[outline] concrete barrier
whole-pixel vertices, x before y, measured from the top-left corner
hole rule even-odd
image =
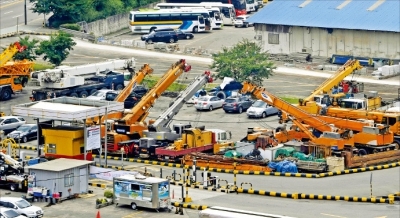
[[[107,188],[107,184],[97,183],[93,183],[89,182],[88,185],[90,186],[102,188]]]
[[[204,210],[210,207],[211,206],[203,205],[187,204],[179,202],[171,202],[171,204],[172,206],[185,208],[197,210]]]

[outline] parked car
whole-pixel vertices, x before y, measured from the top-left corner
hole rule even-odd
[[[0,218],[26,218],[26,217],[21,215],[13,209],[5,208],[0,208]]]
[[[4,134],[7,134],[15,130],[20,126],[26,123],[25,119],[21,117],[13,116],[2,116],[4,117],[0,117],[0,130],[4,131]]]
[[[198,98],[202,96],[206,96],[207,95],[207,91],[205,89],[201,89],[197,91],[186,103],[187,104],[194,104],[194,103]]]
[[[0,197],[0,205],[1,207],[10,208],[15,210],[20,214],[26,217],[36,217],[43,217],[44,213],[42,209],[39,207],[32,205],[27,201],[24,199],[16,197]]]
[[[254,26],[254,23],[248,23],[247,20],[250,16],[248,15],[240,15],[235,18],[234,24],[236,28],[239,27],[244,27],[246,28],[250,26]]]
[[[251,117],[258,118],[264,118],[270,115],[277,114],[279,110],[274,107],[269,105],[263,101],[261,100],[256,100],[258,101],[254,102],[252,106],[248,109],[246,113],[249,118],[253,118]]]
[[[137,85],[133,90],[134,93],[141,98],[142,97],[148,92],[148,90],[145,86],[141,85]]]
[[[212,110],[217,108],[221,108],[224,102],[224,100],[219,98],[215,96],[201,96],[203,97],[199,97],[194,103],[194,107],[198,110],[207,110],[212,111]]]
[[[143,96],[142,94],[142,96],[136,93],[137,92],[132,92],[126,99],[124,102],[124,108],[127,109],[131,109],[140,101]]]
[[[194,38],[194,34],[186,32],[181,31],[183,30],[178,29],[174,31],[178,34],[178,39],[192,39]]]
[[[150,28],[149,34],[142,35],[141,37],[142,41],[144,41],[143,39],[147,37],[148,37],[148,35],[154,32],[169,31],[173,31],[176,29],[170,28],[162,28],[158,29],[152,28],[151,30]]]
[[[8,138],[12,138],[18,142],[20,138],[20,142],[25,143],[29,140],[33,140],[37,139],[37,130],[38,132],[37,124],[23,124],[15,130],[8,134],[7,136]]]
[[[236,112],[241,113],[244,111],[245,111],[252,106],[252,101],[246,96],[241,96],[239,97],[232,97],[226,98],[224,103],[223,105],[223,109],[226,113],[231,112]]]
[[[160,31],[158,32],[153,32],[146,36],[141,37],[142,39],[142,41],[144,41],[149,44],[153,43],[154,42],[160,42],[173,43],[178,41],[178,34],[174,31]]]
[[[110,93],[114,93],[115,91],[111,89],[102,89],[100,90],[99,90],[88,96],[87,99],[98,100],[107,100],[105,99],[110,97],[106,96]]]

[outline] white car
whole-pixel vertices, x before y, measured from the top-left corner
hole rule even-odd
[[[32,218],[43,217],[44,213],[42,209],[39,207],[31,205],[29,202],[21,198],[15,197],[0,197],[0,206],[3,207],[13,209],[20,214],[26,217]]]
[[[87,97],[87,99],[96,100],[106,100],[107,98],[107,94],[116,92],[115,90],[107,89],[101,89],[103,90],[99,90],[95,92],[91,95]]]
[[[277,114],[279,110],[274,107],[269,105],[263,101],[261,100],[257,100],[257,101],[253,103],[253,104],[246,112],[247,116],[250,118],[264,118],[270,115]]]
[[[236,28],[240,27],[244,27],[246,28],[250,26],[254,26],[254,23],[249,23],[248,24],[247,19],[251,18],[250,17],[249,15],[240,15],[235,18],[234,24]]]
[[[0,208],[0,218],[26,218],[26,217],[21,215],[13,209],[5,208]]]
[[[24,118],[17,116],[2,116],[4,117],[0,117],[0,130],[4,131],[4,134],[7,134],[15,130],[19,127],[24,124],[26,124],[26,120]]]
[[[207,110],[212,111],[213,109],[220,108],[223,106],[224,100],[219,98],[215,96],[200,96],[194,103],[194,107],[198,110]]]

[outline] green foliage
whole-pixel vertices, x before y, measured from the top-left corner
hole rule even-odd
[[[213,63],[211,66],[211,68],[215,69],[217,73],[216,78],[222,79],[225,77],[230,77],[234,78],[237,82],[249,81],[256,84],[261,85],[263,79],[267,79],[272,75],[272,71],[275,67],[273,62],[269,60],[269,55],[267,52],[263,52],[261,46],[244,38],[242,41],[237,44],[232,48],[224,47],[222,52],[213,55]]]
[[[60,26],[60,27],[73,30],[78,31],[82,30],[81,29],[81,27],[77,24],[63,24],[61,25]]]
[[[289,103],[293,104],[297,104],[299,102],[299,98],[293,97],[284,96],[280,98],[282,98],[282,99]]]
[[[36,52],[36,54],[40,55],[44,54],[43,60],[48,60],[48,61],[56,66],[58,66],[66,59],[69,54],[69,51],[72,50],[76,43],[72,40],[71,35],[61,31],[59,31],[59,34],[50,36],[50,40],[46,40],[41,42],[39,48]]]
[[[34,39],[30,40],[30,37],[28,36],[24,36],[26,37],[19,37],[19,44],[20,42],[21,46],[25,46],[26,48],[25,50],[14,55],[13,58],[15,60],[27,60],[31,61],[36,60],[36,57],[35,50],[39,41],[40,40]]]
[[[104,192],[104,197],[108,198],[112,198],[113,196],[113,191],[109,189],[106,189]]]
[[[35,62],[37,63],[34,63],[33,70],[36,71],[49,69],[53,69],[54,68],[53,66],[48,64],[39,63]]]
[[[175,82],[174,81],[167,89],[167,91],[178,92],[182,91],[183,90],[187,87],[187,85]],[[144,79],[142,83],[149,88],[155,87],[154,86],[160,79],[160,77],[151,76],[153,77],[150,78],[148,77]]]

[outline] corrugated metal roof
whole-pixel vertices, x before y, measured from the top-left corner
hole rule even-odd
[[[260,11],[247,20],[252,23],[273,24],[278,25],[299,26],[329,28],[350,29],[400,32],[400,0],[310,0],[275,0],[267,5]],[[306,2],[309,4],[302,4]]]
[[[51,171],[58,172],[82,166],[87,165],[94,163],[94,161],[77,160],[73,159],[72,159],[61,158],[49,161],[40,163],[32,166],[26,167],[29,169],[34,169],[47,171]]]

